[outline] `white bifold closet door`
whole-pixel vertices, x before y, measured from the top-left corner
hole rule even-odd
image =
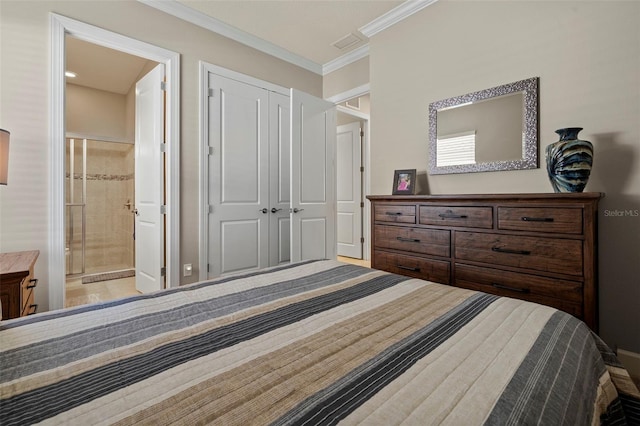
[[[333,121],[315,113],[316,118],[321,118],[323,125],[333,123],[333,131],[322,130],[321,145],[312,147],[319,139],[304,134],[320,126],[315,120],[308,120],[291,111],[291,97],[253,85],[210,73],[209,78],[208,108],[209,157],[208,164],[208,276],[213,277],[241,271],[253,270],[301,259],[335,257],[335,247],[327,250],[327,246],[335,246],[335,180],[333,166],[335,154],[335,111],[332,106],[321,100],[323,107],[333,111]],[[333,213],[322,212],[319,216],[316,206],[319,200],[324,205],[333,205]],[[296,132],[292,140],[292,116],[304,130]],[[297,110],[314,110],[309,97],[306,107],[298,101]],[[295,157],[291,156],[292,146],[305,147],[295,150]],[[333,133],[333,144],[325,139]],[[303,167],[291,167],[302,162]],[[292,200],[292,187],[296,192]]]
[[[269,164],[270,176],[270,182],[269,187],[270,191],[269,256],[269,265],[273,266],[290,262],[290,243],[291,235],[290,206],[291,202],[290,193],[291,178],[290,173],[290,104],[289,97],[273,92],[269,92],[269,121],[270,125],[269,136],[269,144],[270,160]]]
[[[291,233],[291,261],[328,258],[332,259],[336,258],[336,220],[337,216],[336,199],[336,148],[337,132],[335,107],[328,102],[291,88],[291,195],[292,200]]]

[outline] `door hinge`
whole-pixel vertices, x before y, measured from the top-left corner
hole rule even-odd
[[[211,97],[215,97],[215,89],[213,88],[209,88],[208,91],[208,96]]]
[[[208,148],[208,155],[214,155],[214,147],[210,146]]]
[[[162,214],[166,214],[167,212],[167,206],[165,205],[161,205],[160,208],[160,213]]]
[[[361,237],[360,241],[363,245],[365,241],[364,237]]]
[[[364,208],[365,207],[365,203],[363,202],[361,202],[360,205],[361,208]]]
[[[364,132],[361,128],[360,132],[360,136],[363,137],[364,136]]]
[[[364,173],[364,166],[361,166],[360,168],[360,172],[363,173]]]
[[[162,142],[160,144],[160,151],[164,153],[166,152],[166,147],[167,149],[166,143]]]
[[[166,267],[161,267],[161,276],[164,276],[162,277],[166,276]]]
[[[210,272],[210,264],[207,264],[207,272]]]
[[[210,214],[214,212],[214,207],[213,205],[209,205],[208,208],[208,213],[210,213]]]
[[[162,83],[161,81],[161,89],[162,91],[166,91],[167,89],[167,83],[163,81]]]

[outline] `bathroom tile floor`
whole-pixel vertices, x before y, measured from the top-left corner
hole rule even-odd
[[[69,307],[92,303],[112,300],[128,296],[140,294],[135,288],[135,277],[111,280],[87,284],[82,284],[82,277],[72,278],[66,280],[66,290],[65,307]]]

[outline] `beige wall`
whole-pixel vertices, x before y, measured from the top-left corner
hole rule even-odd
[[[543,154],[547,145],[557,140],[555,129],[572,126],[583,127],[582,137],[593,142],[595,149],[594,170],[586,190],[606,192],[599,213],[600,297],[600,333],[609,344],[640,353],[640,217],[623,212],[640,208],[640,2],[489,2],[454,2],[442,0],[373,37],[370,42],[372,194],[391,194],[389,182],[395,169],[415,168],[424,173],[427,164],[428,106],[431,102],[535,76],[540,77],[540,147]],[[429,193],[477,193],[552,192],[545,170],[544,153],[538,170],[428,176]]]
[[[369,83],[369,74],[370,68],[369,57],[365,57],[346,66],[324,76],[323,81],[323,97],[328,98],[352,89]]]
[[[48,139],[49,101],[49,13],[52,12],[177,52],[181,55],[181,134],[180,157],[181,223],[180,264],[192,263],[195,269],[191,281],[198,278],[198,167],[193,166],[198,164],[198,61],[204,61],[253,76],[286,87],[293,87],[317,96],[322,96],[322,77],[183,21],[133,0],[113,1],[100,0],[80,1],[15,1],[1,0],[0,5],[0,126],[11,131],[11,157],[9,185],[0,189],[0,252],[39,249],[40,257],[36,265],[36,274],[41,280],[35,297],[42,310],[48,309],[48,242],[50,233],[63,231],[49,228],[49,205],[48,201],[50,152]]]
[[[66,91],[65,107],[66,115],[66,133],[76,133],[84,136],[105,137],[119,141],[133,142],[133,138],[128,138],[126,126],[126,115],[127,111],[126,104],[126,96],[110,92],[103,91],[72,84],[66,84]]]

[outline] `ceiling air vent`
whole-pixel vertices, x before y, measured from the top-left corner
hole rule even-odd
[[[357,34],[351,33],[331,44],[333,46],[341,50],[348,48],[362,41],[362,37],[361,39]]]

